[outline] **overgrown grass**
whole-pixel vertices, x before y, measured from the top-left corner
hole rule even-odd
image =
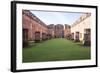
[[[90,59],[91,57],[90,47],[85,47],[81,45],[80,44],[82,43],[77,43],[64,39],[58,38],[60,39],[54,39],[46,41],[39,43],[32,43],[34,44],[29,47],[25,48],[23,48],[23,60],[24,64],[26,62],[36,62],[51,61],[57,61],[72,60],[77,60]]]

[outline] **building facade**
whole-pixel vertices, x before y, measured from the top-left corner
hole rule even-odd
[[[47,33],[48,39],[53,38],[54,38],[54,24],[49,24],[51,25],[47,25],[48,29],[48,35]]]
[[[64,27],[64,37],[68,39],[71,39],[71,26],[67,24],[65,24]]]
[[[72,39],[76,41],[82,41],[83,42],[87,40],[90,41],[91,39],[91,13],[84,13],[78,20],[73,23],[71,27],[71,31]]]
[[[22,19],[23,33],[23,44],[24,42],[27,46],[28,41],[36,41],[34,42],[39,41],[47,39],[46,38],[48,28],[47,28],[46,24],[42,22],[42,21],[29,11],[27,10],[23,10],[22,13]]]
[[[58,24],[54,26],[54,37],[57,38],[64,38],[64,26],[62,24]]]

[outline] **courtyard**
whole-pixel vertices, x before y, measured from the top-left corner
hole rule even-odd
[[[23,49],[22,54],[23,58],[22,58],[24,63],[31,62],[40,62],[55,61],[66,61],[71,60],[69,61],[74,60],[82,60],[91,59],[91,51],[90,47],[83,46],[81,42],[78,42],[76,43],[73,41],[68,40],[64,38],[54,38],[56,39],[52,39],[38,43],[30,43],[32,44],[24,48]]]

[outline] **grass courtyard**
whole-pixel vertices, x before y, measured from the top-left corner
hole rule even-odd
[[[37,62],[52,61],[57,61],[72,60],[79,60],[90,59],[91,57],[91,51],[90,47],[86,47],[81,45],[81,43],[76,43],[72,41],[70,41],[66,39],[58,38],[60,39],[53,39],[49,40],[39,43],[34,43],[30,46],[26,47],[28,48],[23,48],[23,54],[22,52],[23,56],[23,61],[24,63],[29,62]]]

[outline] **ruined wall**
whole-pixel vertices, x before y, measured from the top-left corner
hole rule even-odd
[[[81,42],[84,38],[85,29],[91,29],[91,14],[90,13],[86,13],[84,14],[74,23],[73,24],[71,27],[71,33],[74,33],[74,40],[75,38],[76,32],[79,32],[79,39]]]

